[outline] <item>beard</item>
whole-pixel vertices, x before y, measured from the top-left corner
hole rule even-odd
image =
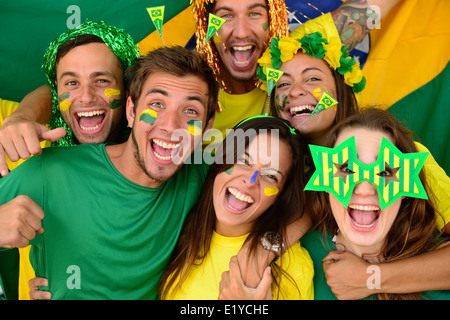
[[[133,144],[135,150],[134,153],[134,157],[138,165],[147,176],[151,179],[157,182],[162,183],[166,182],[167,181],[175,175],[180,169],[182,165],[179,165],[173,173],[169,175],[166,175],[162,174],[158,176],[148,171],[146,167],[145,162],[142,157],[135,137],[134,134],[134,130],[132,130],[131,133]],[[163,171],[164,167],[161,167],[160,171]],[[160,167],[156,165],[155,165],[155,167]]]

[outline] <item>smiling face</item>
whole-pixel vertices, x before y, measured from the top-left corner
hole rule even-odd
[[[205,81],[198,77],[191,75],[180,77],[161,71],[150,73],[143,86],[139,100],[135,105],[128,97],[127,106],[127,117],[132,130],[131,140],[135,159],[140,171],[144,171],[150,180],[158,185],[172,177],[183,164],[173,162],[173,158],[182,148],[188,157],[194,149],[194,139],[189,139],[173,133],[178,131],[190,132],[194,123],[205,127],[208,98],[208,87]]]
[[[327,64],[321,59],[315,58],[307,54],[301,52],[294,55],[293,59],[283,63],[280,68],[284,73],[276,84],[274,101],[279,117],[289,121],[292,126],[296,128],[303,134],[307,136],[309,141],[316,144],[323,137],[325,133],[332,125],[336,116],[336,110],[330,108],[317,114],[311,118],[308,118],[316,106],[320,99],[323,91],[327,91],[331,96],[337,99],[335,81],[331,71]]]
[[[280,140],[277,148],[272,146],[272,140],[268,134],[260,134],[251,141],[243,156],[238,157],[237,163],[230,169],[217,175],[214,182],[213,191],[213,200],[216,217],[216,232],[225,236],[239,236],[250,232],[255,220],[269,208],[275,201],[278,195],[282,190],[292,162],[292,154],[288,146],[284,141]],[[266,145],[270,153],[262,152],[258,149],[259,144]]]
[[[329,196],[331,208],[335,219],[339,228],[339,242],[344,243],[347,249],[352,251],[356,254],[371,253],[378,253],[385,241],[387,233],[391,228],[397,216],[402,200],[399,199],[383,210],[380,209],[380,205],[377,187],[367,181],[363,181],[355,186],[347,209],[331,194]],[[371,130],[363,128],[347,128],[342,131],[338,137],[335,146],[339,144],[352,136],[355,136],[357,156],[360,161],[365,164],[371,164],[377,160],[378,154],[383,136],[392,143],[392,137],[384,132]],[[387,182],[395,179],[392,170],[387,169],[381,173]],[[344,176],[348,173],[344,164],[340,169],[340,174]]]
[[[59,106],[63,118],[73,132],[75,139],[79,144],[92,143],[101,143],[115,140],[120,130],[116,130],[124,113],[123,94],[123,73],[118,59],[104,43],[89,43],[74,48],[61,58],[57,66],[56,79]]]
[[[268,8],[265,0],[218,0],[215,5],[212,13],[226,20],[216,36],[212,39],[228,76],[228,81],[235,90],[247,82],[250,89],[253,89],[255,85],[253,78],[256,72],[257,62],[263,52],[267,40],[269,20],[268,15]],[[245,93],[236,91],[235,93]]]

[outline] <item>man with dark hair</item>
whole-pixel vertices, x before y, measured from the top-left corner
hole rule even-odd
[[[122,142],[126,140],[127,136],[125,112],[125,92],[123,80],[124,71],[139,54],[136,44],[127,32],[103,22],[86,21],[78,27],[68,30],[57,37],[49,46],[45,53],[43,67],[50,89],[50,96],[53,106],[49,125],[50,129],[43,125],[36,123],[24,123],[32,127],[31,131],[26,128],[20,131],[24,134],[24,139],[16,139],[23,144],[9,149],[15,151],[7,153],[12,160],[20,155],[24,159],[30,156],[27,149],[32,153],[39,154],[41,146],[37,137],[45,138],[56,146],[64,146],[89,143]],[[35,275],[29,262],[29,248],[19,249],[20,255],[19,299],[28,299],[28,281]],[[10,170],[19,165],[22,161],[7,164]],[[3,148],[0,147],[0,165],[4,163]],[[3,169],[2,175],[7,175],[7,169]],[[12,274],[8,273],[9,277],[16,278]],[[33,134],[34,130],[38,135]]]
[[[29,108],[18,114],[20,120],[16,124],[13,117],[6,118],[0,132],[0,174],[4,176],[20,163],[5,163],[4,153],[8,154],[10,160],[14,162],[20,159],[26,159],[33,154],[39,154],[41,150],[38,139],[45,139],[57,146],[64,146],[88,143],[119,142],[126,140],[126,121],[124,117],[125,95],[123,81],[123,72],[140,54],[134,41],[127,32],[103,22],[87,21],[76,28],[67,30],[51,42],[44,56],[43,67],[48,83],[31,93],[31,101],[38,102],[53,108]],[[41,124],[49,122],[49,128]]]
[[[127,73],[126,79],[131,91],[138,93],[138,98],[128,97],[126,105],[127,124],[133,129],[127,141],[120,144],[88,144],[63,148],[46,148],[40,156],[33,157],[0,180],[0,238],[0,246],[8,248],[26,246],[31,239],[32,247],[30,257],[37,276],[48,278],[49,289],[55,299],[156,299],[158,281],[169,259],[187,213],[197,200],[208,166],[192,164],[186,165],[173,163],[172,158],[185,144],[189,144],[190,155],[194,149],[188,139],[173,140],[172,133],[177,129],[188,129],[190,121],[201,121],[203,130],[210,126],[217,99],[218,89],[211,69],[196,53],[180,47],[158,49],[137,60]]]

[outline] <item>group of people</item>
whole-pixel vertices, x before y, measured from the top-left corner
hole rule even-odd
[[[104,22],[89,21],[60,35],[47,49],[43,67],[49,83],[30,93],[0,127],[0,230],[1,280],[7,299],[17,286],[9,269],[19,271],[19,297],[25,299],[337,299],[450,299],[449,249],[447,238],[450,231],[449,198],[436,198],[442,187],[436,180],[436,164],[424,146],[412,140],[411,132],[385,111],[375,107],[359,107],[357,94],[364,89],[365,80],[358,62],[348,55],[348,47],[342,43],[336,24],[345,8],[308,21],[289,34],[284,0],[219,0],[215,1],[192,1],[198,27],[196,51],[178,47],[161,47],[141,57],[129,34]],[[209,12],[226,20],[222,28],[204,45]],[[267,67],[283,71],[270,96],[267,91]],[[228,133],[223,141],[212,141],[207,134],[213,128]],[[376,266],[375,286],[367,285],[369,267]],[[2,157],[5,152],[11,161],[32,157],[15,168]],[[316,114],[317,105],[331,102],[335,103]],[[51,141],[55,147],[41,149],[41,140]],[[15,248],[20,248],[20,267],[16,263]],[[212,165],[202,160],[213,156]]]

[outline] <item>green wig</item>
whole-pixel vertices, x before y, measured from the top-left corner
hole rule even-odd
[[[124,30],[110,25],[103,21],[94,22],[92,21],[87,21],[82,24],[61,34],[58,38],[51,42],[44,56],[44,61],[42,67],[44,71],[51,89],[52,95],[52,113],[49,126],[52,129],[59,127],[64,127],[67,133],[65,136],[52,144],[54,146],[68,146],[75,145],[72,132],[63,119],[59,108],[56,87],[56,70],[57,64],[56,57],[61,46],[68,41],[72,40],[76,40],[78,36],[87,34],[94,35],[102,39],[103,41],[116,56],[121,63],[123,70],[130,66],[135,59],[140,56],[138,48],[131,36]]]

